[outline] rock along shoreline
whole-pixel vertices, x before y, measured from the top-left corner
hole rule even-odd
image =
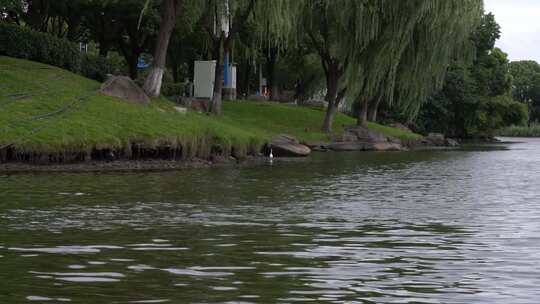
[[[108,159],[90,160],[79,162],[64,163],[52,162],[39,163],[11,161],[0,163],[0,173],[51,172],[69,172],[140,171],[169,171],[198,168],[225,167],[244,167],[265,163],[269,161],[270,152],[281,161],[294,161],[309,160],[308,156],[313,152],[325,152],[336,153],[360,151],[369,152],[392,152],[447,148],[454,148],[460,145],[456,141],[446,138],[440,134],[432,134],[419,140],[405,143],[397,139],[385,136],[378,133],[359,126],[351,126],[346,128],[343,135],[331,142],[303,143],[288,135],[280,135],[275,137],[266,144],[259,153],[237,157],[233,155],[212,155],[206,159],[199,158],[179,159],[148,158],[142,159]]]

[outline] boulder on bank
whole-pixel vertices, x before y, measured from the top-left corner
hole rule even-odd
[[[409,149],[404,148],[401,144],[390,142],[385,142],[387,143],[381,142],[380,143],[376,143],[373,145],[374,151],[406,151]]]
[[[151,101],[149,97],[145,93],[131,78],[124,76],[112,76],[101,86],[100,92],[106,95],[116,97],[121,99],[127,102],[132,104],[143,105],[149,105]]]
[[[388,142],[369,143],[367,142],[336,142],[329,145],[329,149],[333,151],[339,152],[354,151],[402,151],[407,150],[399,144]]]
[[[375,146],[371,143],[363,142],[357,142],[349,141],[347,142],[335,142],[329,145],[328,148],[333,151],[339,152],[356,151],[373,151]]]
[[[450,138],[446,138],[446,143],[445,141],[446,146],[452,147],[456,147],[460,145],[459,144],[456,140]]]
[[[307,146],[300,143],[296,138],[286,135],[280,135],[272,139],[268,146],[269,149],[272,149],[272,152],[275,157],[303,157],[307,156],[311,153],[311,149]]]
[[[329,149],[330,143],[326,142],[309,142],[305,144],[313,151],[320,152],[327,152]]]
[[[422,141],[423,145],[434,146],[439,146],[455,147],[459,146],[459,143],[455,140],[448,138],[443,134],[439,133],[429,133]]]
[[[444,135],[440,133],[429,133],[427,137],[425,137],[425,140],[430,144],[438,146],[444,146],[445,144],[446,139]]]
[[[361,126],[346,126],[343,136],[343,141],[356,141],[372,143],[384,142],[388,142],[390,141],[389,137],[365,127]]]
[[[328,148],[333,151],[400,151],[404,150],[399,140],[391,137],[386,136],[380,133],[361,126],[349,126],[346,127],[343,135],[339,140],[329,145]]]

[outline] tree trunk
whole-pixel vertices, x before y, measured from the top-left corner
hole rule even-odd
[[[453,137],[460,138],[465,138],[467,137],[467,133],[465,124],[466,110],[462,109],[462,105],[463,104],[458,101],[454,100],[452,100],[453,112],[453,119],[454,123],[453,124]]]
[[[166,60],[168,47],[171,35],[174,29],[176,22],[176,17],[180,14],[181,10],[180,6],[182,2],[181,0],[165,0],[162,5],[162,18],[157,43],[154,52],[154,57],[151,69],[145,81],[143,88],[146,93],[150,96],[155,97],[159,96],[161,89],[163,76],[166,66]]]
[[[338,88],[339,72],[337,64],[333,63],[329,63],[326,75],[327,85],[327,93],[325,99],[327,101],[328,105],[324,121],[321,130],[328,133],[332,131],[333,124],[333,120],[337,107],[336,100]]]
[[[304,101],[305,89],[304,81],[299,79],[300,80],[296,80],[295,86],[295,90],[294,99],[300,104],[302,104]]]
[[[382,100],[382,97],[378,97],[376,102],[371,105],[368,116],[369,121],[375,122],[377,121],[378,109]]]
[[[224,69],[223,64],[223,54],[230,54],[233,39],[235,35],[241,31],[253,10],[256,2],[256,0],[250,0],[248,6],[244,12],[235,16],[234,17],[228,36],[225,36],[225,32],[220,32],[218,54],[216,61],[216,67],[214,83],[214,90],[212,99],[210,103],[210,113],[216,115],[221,115],[222,98],[223,80],[223,73]],[[216,38],[214,42],[217,42]],[[221,44],[223,47],[221,50]]]
[[[346,94],[347,89],[345,88],[343,89],[337,94],[336,100],[336,104],[339,108],[339,106],[344,99]]]
[[[224,68],[220,59],[216,61],[215,77],[214,90],[212,100],[210,104],[210,113],[214,115],[221,115],[222,101],[223,80],[223,76]]]
[[[251,90],[250,83],[251,75],[252,71],[252,67],[251,64],[248,63],[246,66],[245,72],[245,76],[244,89],[243,95],[245,98],[246,100],[250,95],[250,88]]]
[[[222,60],[223,56],[223,51],[221,47],[223,39],[224,34],[223,32],[219,40],[219,47],[217,50],[217,56],[215,57],[216,63],[214,79],[214,86],[213,95],[208,109],[210,114],[217,115],[221,115],[222,94],[223,84],[223,75],[224,69]],[[213,49],[216,51],[216,48]]]
[[[369,99],[367,98],[362,98],[361,100],[360,98],[361,106],[358,116],[357,123],[358,126],[368,127],[367,126],[368,119],[367,119],[369,104]]]
[[[335,115],[337,111],[342,100],[344,99],[346,91],[345,89],[342,89],[336,96],[333,102],[331,103],[329,102],[325,117],[323,124],[323,129],[321,129],[325,132],[331,132]]]
[[[324,132],[328,132],[328,133],[332,131],[333,122],[336,110],[337,110],[337,106],[333,102],[329,102],[325,117],[323,124],[322,131]]]
[[[277,64],[277,48],[273,47],[268,50],[266,58],[268,77],[268,86],[270,90],[270,94],[269,98],[270,100],[279,101],[279,87],[277,83],[276,62]]]

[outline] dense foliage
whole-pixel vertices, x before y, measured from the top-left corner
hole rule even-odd
[[[529,114],[532,123],[540,119],[540,67],[529,62],[510,64],[505,53],[493,46],[501,33],[493,15],[483,15],[483,0],[449,0],[441,1],[421,0],[397,1],[340,0],[0,0],[0,19],[4,28],[23,33],[12,39],[5,35],[4,39],[17,46],[8,48],[6,43],[0,44],[0,52],[12,56],[36,60],[79,71],[85,76],[101,81],[110,73],[127,74],[141,84],[149,95],[184,95],[193,76],[194,60],[217,60],[214,91],[211,107],[215,115],[220,113],[223,80],[222,65],[226,60],[237,66],[237,96],[247,98],[267,92],[266,97],[272,100],[304,102],[324,100],[328,106],[322,129],[327,132],[332,130],[334,113],[352,109],[358,123],[365,125],[368,121],[387,121],[408,123],[421,132],[438,131],[457,137],[488,136],[496,128],[510,124],[522,124]],[[67,41],[89,43],[89,53],[83,56],[75,56]],[[138,64],[141,59],[150,65],[149,69],[140,68]],[[58,44],[60,55],[53,53]],[[260,85],[263,77],[267,86]]]
[[[500,28],[491,14],[487,14],[483,18],[482,22],[472,37],[477,53],[472,65],[466,65],[458,63],[453,64],[446,74],[446,79],[442,90],[429,98],[427,103],[422,107],[419,117],[415,122],[417,130],[422,132],[435,131],[461,138],[491,136],[495,130],[504,126],[524,124],[528,118],[526,106],[512,99],[512,78],[509,71],[509,62],[505,53],[494,46],[500,35]]]
[[[106,80],[108,75],[116,75],[125,73],[126,69],[124,65],[124,61],[120,57],[116,56],[110,56],[106,57],[95,54],[89,53],[91,54],[83,54],[81,61],[81,69],[80,74],[88,78],[103,82]]]
[[[513,83],[512,94],[515,99],[527,105],[529,112],[529,124],[540,123],[540,65],[534,61],[518,61],[510,63],[510,73],[513,78]]]
[[[81,58],[78,47],[74,43],[43,33],[38,32],[25,28],[0,22],[0,54],[19,58],[28,59],[61,67],[74,72],[79,72],[81,64]]]

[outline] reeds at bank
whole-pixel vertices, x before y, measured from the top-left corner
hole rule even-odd
[[[514,137],[540,137],[540,124],[534,124],[530,126],[512,126],[498,131],[497,133],[499,136]]]

